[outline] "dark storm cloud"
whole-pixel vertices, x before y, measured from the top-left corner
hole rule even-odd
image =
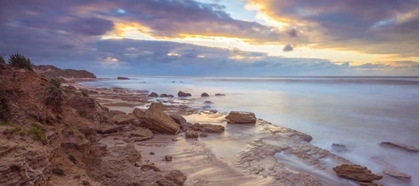
[[[298,30],[303,30],[305,34],[309,37],[308,43],[317,44],[317,48],[332,48],[348,50],[355,50],[369,53],[388,54],[398,54],[402,56],[409,56],[413,57],[418,56],[418,9],[419,5],[417,0],[389,0],[385,1],[381,0],[321,0],[317,1],[309,0],[247,0],[252,4],[256,4],[260,7],[260,11],[272,18],[296,26]]]

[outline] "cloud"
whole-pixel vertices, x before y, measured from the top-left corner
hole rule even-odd
[[[293,51],[293,47],[289,44],[285,45],[285,47],[283,49],[284,53],[285,52]]]
[[[414,0],[401,1],[395,0],[386,1],[378,0],[371,0],[367,1],[359,0],[342,0],[338,1],[332,0],[321,0],[317,1],[307,0],[247,0],[249,6],[259,11],[259,13],[290,27],[294,27],[304,34],[300,34],[308,40],[296,40],[301,45],[307,45],[314,48],[322,49],[329,48],[343,50],[351,50],[374,54],[395,54],[404,57],[418,57],[418,40],[419,36],[418,1]]]

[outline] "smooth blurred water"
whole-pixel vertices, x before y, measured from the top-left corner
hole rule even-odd
[[[116,86],[126,88],[151,91],[176,95],[179,90],[193,94],[192,106],[201,107],[206,99],[216,103],[210,107],[223,112],[234,110],[253,111],[259,118],[309,134],[313,137],[312,144],[331,151],[331,143],[345,144],[350,151],[341,153],[335,153],[346,158],[355,163],[367,166],[375,172],[381,173],[384,168],[392,167],[413,177],[410,185],[418,185],[419,165],[419,153],[408,153],[398,149],[385,148],[379,145],[382,141],[391,141],[419,147],[419,90],[418,77],[405,78],[397,77],[383,77],[377,78],[355,77],[253,77],[234,78],[230,77],[217,78],[211,77],[140,77],[130,80],[102,80],[82,83],[86,85],[109,87]],[[202,91],[212,95],[208,98],[200,98]],[[371,157],[378,157],[387,163],[379,163]],[[215,97],[214,93],[225,93],[226,97]],[[385,178],[392,183],[394,178]],[[395,184],[402,184],[396,181]]]

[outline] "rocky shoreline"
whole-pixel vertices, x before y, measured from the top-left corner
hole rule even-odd
[[[109,93],[95,95],[98,100],[121,98],[122,102],[107,105],[114,109],[125,112],[130,110],[122,107],[130,107],[134,105],[155,110],[158,106],[179,125],[183,132],[172,137],[165,134],[155,134],[164,132],[150,126],[141,126],[152,129],[155,133],[153,138],[147,137],[147,140],[130,140],[119,138],[120,135],[110,135],[102,142],[108,145],[125,145],[133,143],[139,151],[150,150],[154,155],[146,154],[147,159],[160,167],[177,168],[186,173],[188,177],[185,185],[218,185],[222,179],[224,184],[237,185],[352,185],[357,182],[361,185],[380,185],[368,180],[359,179],[352,177],[340,176],[351,180],[340,179],[336,177],[330,178],[321,177],[307,173],[291,171],[289,165],[278,162],[276,156],[296,157],[300,161],[320,171],[334,175],[334,166],[338,166],[343,164],[352,165],[350,161],[310,144],[311,136],[286,128],[277,126],[260,119],[256,119],[254,113],[242,112],[231,112],[228,116],[216,111],[208,111],[189,108],[188,103],[178,104],[172,96],[167,99],[158,99],[167,97],[145,91],[133,91],[116,88],[110,88],[113,92],[117,92],[118,96],[113,96]],[[236,152],[232,152],[236,157],[218,157],[214,150],[229,150],[229,147],[220,147],[216,145],[223,141],[234,141],[238,139],[230,139],[219,133],[229,133],[241,136],[241,129],[236,129],[237,125],[243,125],[247,128],[253,128],[251,134],[243,135],[251,138],[240,142],[243,147]],[[182,164],[187,161],[184,156],[189,158],[207,156],[207,158],[199,158],[193,167]],[[141,97],[140,101],[131,105],[125,101],[132,102],[130,97]],[[212,170],[218,174],[201,174],[202,170]],[[178,97],[189,97],[191,94],[180,91]],[[170,152],[174,149],[181,149],[190,153],[180,152],[176,153]],[[170,156],[172,161],[168,164],[163,156]],[[128,115],[144,116],[144,113],[138,114],[127,112]],[[88,87],[89,91],[99,91],[93,87]],[[167,103],[167,106],[159,105],[153,102]],[[208,162],[202,168],[198,165]],[[329,159],[327,164],[322,159]],[[199,116],[205,120],[195,119]],[[203,93],[204,97],[209,96]],[[130,94],[140,94],[135,96]],[[215,177],[217,181],[212,181]],[[186,121],[183,116],[187,117]]]
[[[11,117],[1,117],[0,135],[0,185],[109,185],[115,186],[158,185],[162,186],[185,185],[353,185],[380,185],[382,176],[373,173],[365,167],[353,164],[348,160],[311,144],[312,136],[259,119],[251,112],[239,112],[221,113],[215,110],[191,108],[188,104],[190,100],[211,96],[204,92],[199,98],[191,98],[191,94],[180,91],[176,97],[164,93],[158,96],[147,91],[130,90],[116,87],[110,88],[84,87],[75,80],[61,84],[52,79],[42,77],[29,70],[11,68],[1,63],[0,80],[2,85],[0,99],[2,109],[6,109]],[[409,180],[409,175],[386,169],[385,174]],[[219,93],[214,96],[229,96]],[[416,151],[411,146],[409,151]]]

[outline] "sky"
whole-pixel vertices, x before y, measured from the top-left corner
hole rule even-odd
[[[0,53],[6,56],[19,53],[29,57],[34,64],[50,64],[62,68],[85,69],[93,72],[98,75],[217,76],[419,76],[419,0],[249,0],[61,0],[1,0],[0,5]]]

